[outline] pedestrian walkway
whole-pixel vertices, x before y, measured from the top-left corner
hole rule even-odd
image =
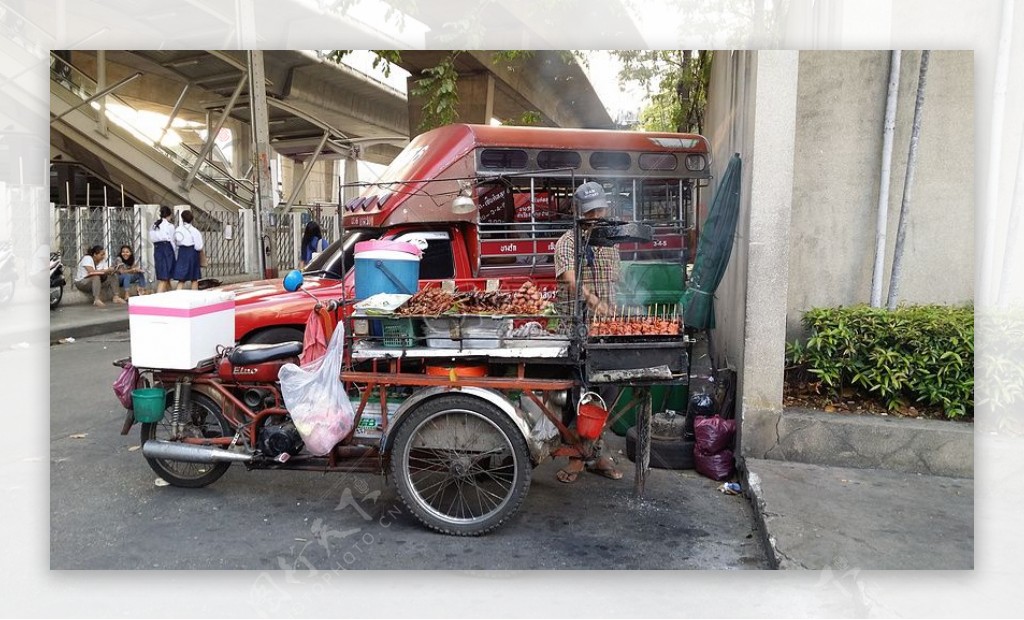
[[[88,303],[80,304],[61,305],[56,309],[50,311],[50,341],[55,342],[69,337],[78,338],[120,331],[128,329],[128,313],[126,305],[110,303],[101,308]]]
[[[974,479],[931,476],[874,469],[858,469],[769,460],[747,459],[748,483],[756,515],[765,538],[769,560],[782,569],[840,570],[881,569],[971,570],[974,566]]]

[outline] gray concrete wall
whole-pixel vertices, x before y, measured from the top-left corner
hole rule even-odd
[[[802,312],[813,307],[866,303],[869,299],[874,246],[882,127],[888,72],[888,52],[761,52],[717,52],[713,66],[705,130],[715,154],[709,200],[733,152],[741,153],[744,164],[740,219],[729,267],[716,295],[715,363],[738,369],[737,401],[740,405],[741,455],[763,455],[773,444],[782,404],[784,342],[797,336]],[[972,52],[937,52],[931,58],[906,248],[901,301],[955,303],[973,299],[973,154]],[[904,52],[894,146],[886,271],[890,266],[903,187],[920,53]]]
[[[813,307],[848,305],[869,302],[874,252],[883,122],[889,69],[889,51],[847,52],[803,51],[800,58],[787,317],[788,337],[798,337],[802,313]],[[973,52],[933,51],[930,60],[899,300],[914,303],[962,303],[974,298]],[[894,140],[883,300],[886,295],[904,182],[921,53],[905,51],[902,56],[899,99]]]

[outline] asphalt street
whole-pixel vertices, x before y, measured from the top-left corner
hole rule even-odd
[[[218,482],[199,490],[156,485],[157,477],[141,455],[137,425],[128,436],[118,435],[125,413],[110,388],[119,371],[110,362],[129,353],[127,331],[51,346],[50,441],[50,569],[237,569],[282,570],[286,579],[315,581],[345,569],[768,569],[747,499],[717,492],[718,483],[688,471],[651,470],[644,501],[631,501],[633,469],[623,454],[624,440],[612,436],[609,445],[625,475],[619,482],[587,474],[570,486],[557,481],[554,474],[564,461],[546,462],[533,471],[533,481],[523,506],[511,521],[487,536],[461,539],[431,532],[406,511],[387,481],[379,475],[247,470],[235,464]]]

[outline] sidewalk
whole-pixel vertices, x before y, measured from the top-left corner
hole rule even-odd
[[[104,307],[100,308],[88,303],[71,304],[67,305],[62,304],[56,309],[50,311],[50,343],[69,337],[78,338],[109,333],[128,329],[128,315],[127,306],[122,304],[115,304],[111,302]]]
[[[781,569],[839,570],[878,569],[972,570],[974,566],[974,479],[932,476],[875,469],[860,469],[771,460],[747,459],[745,486],[751,498],[770,563]]]

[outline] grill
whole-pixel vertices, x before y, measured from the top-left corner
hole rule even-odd
[[[610,316],[594,318],[589,324],[585,358],[588,378],[591,382],[612,382],[624,380],[663,380],[688,370],[691,340],[684,334],[678,307],[654,305],[643,309],[631,308],[619,309]]]

